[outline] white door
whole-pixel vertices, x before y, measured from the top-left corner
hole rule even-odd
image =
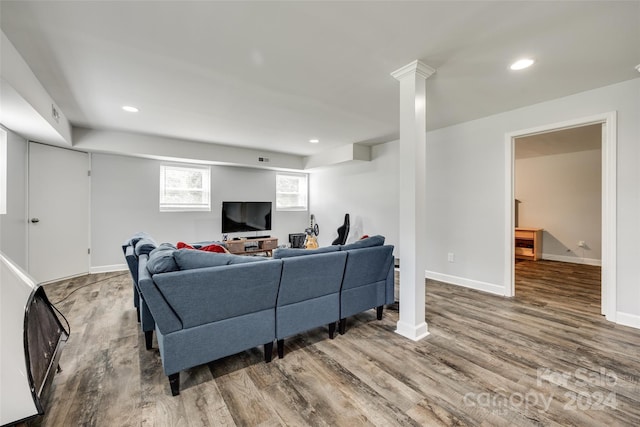
[[[90,159],[87,153],[49,146],[37,143],[29,143],[29,230],[28,259],[29,273],[39,282],[48,282],[89,272],[89,226],[90,192]]]

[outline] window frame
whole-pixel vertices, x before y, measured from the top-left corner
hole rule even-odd
[[[275,184],[276,190],[276,211],[308,211],[309,201],[309,183],[308,174],[284,173],[277,172],[276,175],[276,180]],[[294,177],[300,179],[304,179],[304,195],[301,195],[299,191],[295,193],[281,191],[278,186],[279,176]],[[279,194],[297,194],[304,198],[304,203],[300,205],[296,206],[280,206],[279,199]]]
[[[165,163],[160,164],[159,181],[159,212],[211,212],[211,167],[207,165]],[[198,171],[202,173],[202,187],[198,189],[183,188],[184,191],[201,191],[206,199],[203,203],[196,204],[190,203],[186,203],[168,202],[164,200],[164,196],[167,190],[166,183],[166,172],[168,169],[179,170]],[[169,188],[175,190],[177,188]]]

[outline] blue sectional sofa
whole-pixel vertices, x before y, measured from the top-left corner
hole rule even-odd
[[[155,322],[147,305],[142,295],[138,284],[139,264],[139,257],[142,255],[148,255],[151,251],[157,247],[156,242],[147,233],[138,233],[126,241],[122,246],[126,261],[132,277],[134,305],[137,311],[137,318],[145,337],[145,343],[146,349],[152,349],[153,332],[155,328]]]
[[[177,250],[172,245],[162,244],[147,254],[140,251],[138,258],[137,288],[140,292],[138,304],[147,308],[155,329],[164,371],[169,378],[172,395],[179,394],[180,371],[258,346],[263,345],[265,362],[272,359],[273,341],[277,341],[278,355],[284,357],[284,339],[326,324],[331,338],[339,321],[341,334],[345,332],[346,318],[365,310],[376,308],[381,319],[383,305],[393,303],[393,246],[385,245],[383,236],[375,236],[350,245],[325,247],[313,250],[295,249],[277,249],[271,258],[212,253],[186,249]]]
[[[340,290],[348,253],[344,252],[332,252],[286,258],[282,259],[283,266],[276,308],[276,327],[277,351],[280,358],[284,357],[284,339],[320,326],[328,325],[330,339],[334,337],[335,326],[340,314]]]
[[[282,267],[282,262],[274,260],[188,269],[151,275],[147,266],[149,257],[141,256],[139,267],[139,286],[156,322],[156,334],[164,371],[169,378],[172,394],[179,395],[179,371],[212,361],[260,345],[264,345],[265,361],[270,362],[276,326],[275,308]],[[176,251],[176,255],[188,257],[184,252],[196,252],[184,249]]]
[[[340,301],[340,323],[339,330],[340,334],[344,334],[346,329],[346,319],[351,316],[375,307],[377,311],[377,319],[381,321],[383,306],[394,302],[394,268],[393,245],[359,248],[353,248],[346,251],[349,253],[342,282]]]

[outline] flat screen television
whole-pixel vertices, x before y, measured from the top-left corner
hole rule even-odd
[[[222,202],[222,233],[227,233],[242,232],[271,230],[272,206],[272,202]]]

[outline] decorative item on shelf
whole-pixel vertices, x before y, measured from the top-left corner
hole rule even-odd
[[[315,218],[313,214],[311,214],[310,223],[310,227],[304,230],[307,234],[304,247],[307,249],[314,249],[319,247],[317,240],[317,237],[319,233],[319,225],[315,222]]]

